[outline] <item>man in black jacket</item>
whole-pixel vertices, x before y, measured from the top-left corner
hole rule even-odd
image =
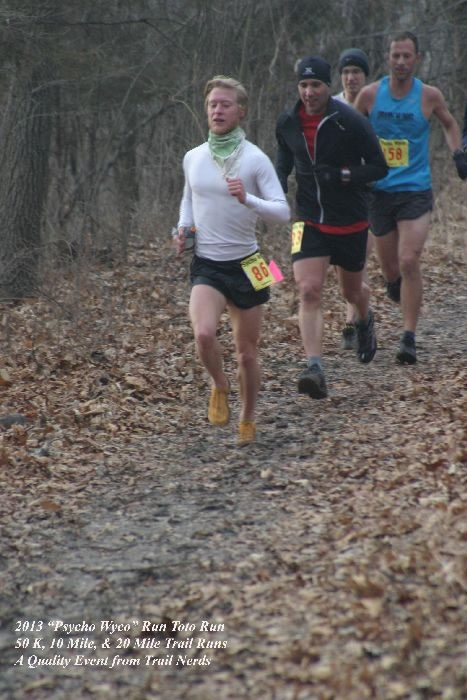
[[[278,119],[276,131],[278,150],[276,169],[283,188],[287,192],[287,178],[294,168],[297,183],[295,217],[292,234],[292,255],[294,275],[300,295],[299,324],[308,365],[299,377],[298,391],[314,398],[327,397],[327,387],[321,363],[323,322],[321,308],[321,296],[329,264],[336,265],[343,297],[355,307],[358,342],[357,355],[360,362],[369,363],[373,358],[377,348],[373,316],[369,306],[369,289],[363,279],[368,229],[365,184],[386,176],[387,166],[378,141],[369,122],[351,107],[331,98],[330,94],[331,72],[329,64],[323,58],[310,56],[301,60],[297,67],[299,100],[292,110],[284,113]]]

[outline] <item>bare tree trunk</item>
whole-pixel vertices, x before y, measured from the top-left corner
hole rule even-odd
[[[24,69],[18,69],[12,79],[6,111],[3,120],[0,138],[1,150],[0,207],[2,214],[0,244],[0,287],[9,297],[20,298],[36,293],[41,239],[41,224],[48,186],[48,168],[51,128],[51,92],[44,80],[44,72],[38,67],[28,70],[27,64]]]
[[[120,222],[120,249],[119,254],[122,259],[126,260],[128,252],[128,244],[131,233],[131,228],[139,197],[139,191],[137,177],[136,140],[135,136],[136,122],[134,113],[129,113],[127,120],[128,137],[124,141],[120,150],[120,156],[117,160],[115,166],[115,173],[119,206]]]

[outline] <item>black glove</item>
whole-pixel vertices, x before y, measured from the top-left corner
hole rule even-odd
[[[459,149],[454,152],[453,157],[459,177],[464,181],[467,177],[467,154]]]
[[[317,179],[320,186],[327,186],[339,184],[342,184],[341,173],[341,169],[337,167],[325,165],[326,164],[319,164],[314,167],[314,173]]]

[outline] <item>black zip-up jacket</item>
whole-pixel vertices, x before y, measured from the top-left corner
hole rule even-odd
[[[367,219],[366,184],[382,178],[386,175],[388,168],[376,135],[369,121],[352,107],[330,97],[325,114],[318,127],[315,138],[315,160],[311,158],[299,117],[300,99],[292,110],[282,113],[277,122],[276,135],[279,146],[276,167],[279,179],[285,192],[288,192],[287,179],[294,167],[297,184],[295,216],[300,220],[308,220],[327,225],[338,226],[348,226]],[[344,183],[339,179],[331,184],[319,184],[314,167],[324,165],[337,169],[348,168],[351,173],[350,182]]]

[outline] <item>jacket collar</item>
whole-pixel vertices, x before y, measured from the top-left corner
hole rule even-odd
[[[332,117],[338,114],[338,111],[336,103],[330,95],[328,100],[324,114],[324,117]],[[291,112],[294,116],[298,117],[299,113],[299,109],[302,104],[302,102],[299,98]]]

